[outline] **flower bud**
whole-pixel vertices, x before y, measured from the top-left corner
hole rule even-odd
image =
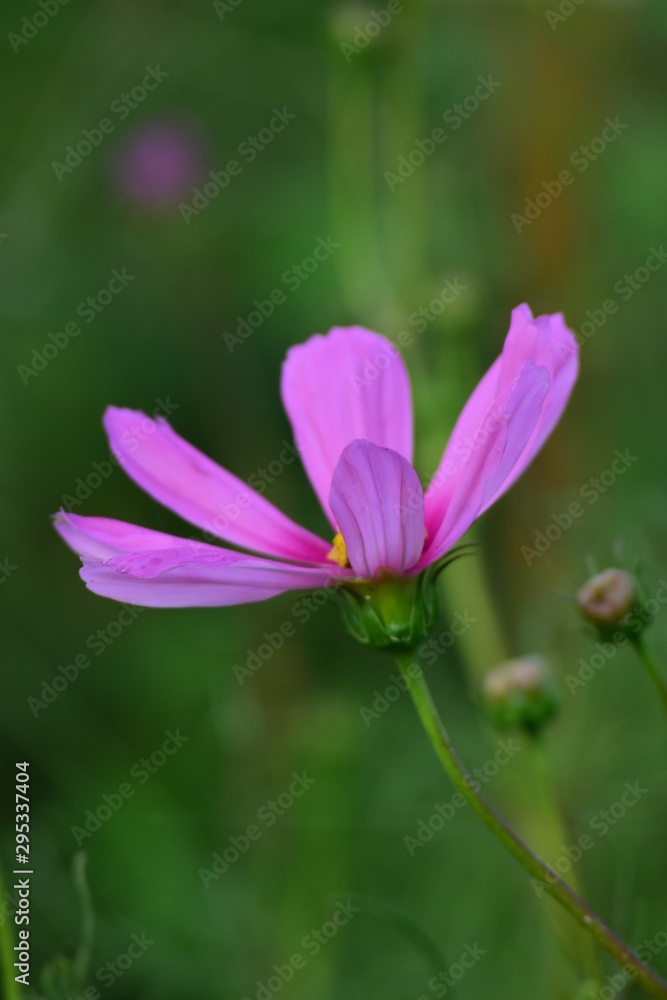
[[[585,618],[603,632],[612,631],[622,628],[625,618],[632,612],[639,602],[637,583],[631,575],[620,569],[608,568],[587,581],[577,594],[577,600],[581,611]]]
[[[400,33],[386,32],[385,29],[392,24],[395,15],[387,9],[377,9],[369,3],[356,2],[346,4],[335,9],[329,20],[329,32],[332,39],[338,46],[346,63],[354,62],[362,53],[384,48],[401,37]]]
[[[559,700],[552,672],[544,660],[537,656],[526,656],[507,661],[491,670],[484,679],[481,693],[484,706],[492,721],[501,728],[521,727],[535,732],[556,712]]]
[[[329,28],[332,39],[337,43],[351,43],[353,35],[359,24],[367,20],[370,13],[368,5],[361,3],[347,3],[335,8],[329,19]]]

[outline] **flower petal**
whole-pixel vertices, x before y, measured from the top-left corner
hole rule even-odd
[[[383,337],[360,327],[336,327],[326,335],[315,335],[304,343],[290,348],[283,366],[281,389],[284,406],[291,422],[297,446],[311,483],[327,515],[335,528],[335,518],[329,506],[329,492],[334,469],[344,448],[355,439],[364,439],[376,445],[389,447],[411,462],[413,447],[413,420],[409,377],[400,353],[392,343]]]
[[[549,390],[537,422],[530,437],[511,469],[504,465],[505,475],[496,477],[495,489],[485,497],[480,514],[500,497],[516,480],[531,462],[557,423],[566,405],[578,373],[578,347],[575,336],[566,328],[562,314],[533,318],[529,307],[524,304],[513,310],[511,325],[501,354],[482,378],[465,405],[451,435],[439,467],[427,492],[425,518],[429,535],[434,535],[441,524],[460,474],[471,450],[484,445],[489,436],[489,424],[502,409],[504,395],[520,374],[526,363],[545,368],[549,376]]]
[[[520,365],[523,353],[524,361],[527,355],[533,363],[547,368],[550,380],[549,390],[536,427],[518,461],[494,494],[488,498],[483,509],[486,509],[511,487],[533,460],[557,424],[568,402],[579,372],[579,345],[574,335],[567,327],[562,314],[544,315],[533,320],[530,308],[525,304],[513,310],[511,325],[501,359],[506,368],[506,376],[502,371],[499,379],[510,378]]]
[[[80,573],[88,588],[98,595],[146,607],[195,607],[231,605],[265,600],[286,591],[333,587],[351,573],[334,566],[313,567],[279,562],[248,555],[138,527],[127,523],[104,518],[86,517],[64,514],[56,515],[56,528],[68,544],[82,556],[84,564]]]
[[[184,546],[202,547],[219,551],[215,547],[153,530],[140,527],[126,522],[102,517],[84,516],[60,511],[54,518],[54,526],[65,542],[83,558],[103,561],[125,552]]]
[[[503,388],[492,404],[480,426],[485,432],[467,445],[467,453],[459,465],[455,476],[434,485],[434,495],[441,503],[440,491],[446,491],[446,503],[443,518],[434,534],[427,539],[427,545],[418,567],[422,568],[447,552],[461,537],[479,514],[489,506],[489,497],[495,496],[525,449],[538,423],[549,387],[549,376],[546,368],[527,363],[515,381]],[[425,499],[428,505],[429,490]]]
[[[245,483],[228,472],[176,434],[164,419],[153,420],[139,411],[109,407],[105,413],[104,422],[112,450],[127,474],[146,492],[196,526],[222,539],[257,552],[299,561],[324,562],[330,545],[291,520]]]
[[[372,579],[380,569],[387,568],[402,575],[418,562],[424,545],[424,497],[420,481],[413,467],[404,457],[391,449],[378,446],[366,440],[355,440],[344,449],[333,473],[329,500],[331,508],[345,543],[349,561],[357,576]]]

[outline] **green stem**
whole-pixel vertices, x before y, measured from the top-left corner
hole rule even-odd
[[[94,914],[91,894],[86,877],[87,856],[85,851],[79,850],[73,858],[73,879],[75,888],[80,899],[82,912],[81,927],[81,939],[73,962],[77,978],[77,983],[82,989],[85,984],[92,954],[94,938]]]
[[[19,991],[13,975],[13,942],[10,927],[10,921],[7,916],[0,926],[0,960],[2,964],[2,981],[4,985],[4,997],[8,1000],[19,1000]],[[4,899],[4,887],[2,875],[0,870],[0,900]]]
[[[530,758],[537,786],[536,795],[539,801],[541,814],[550,833],[550,845],[555,851],[567,843],[567,835],[559,801],[554,782],[552,771],[547,760],[541,736],[534,733],[530,740]],[[601,975],[595,942],[581,927],[570,925],[571,932],[569,936],[582,960],[582,965],[588,976],[589,983],[599,990],[601,983]],[[581,886],[573,866],[570,876],[573,890],[578,894],[582,893]],[[567,921],[566,914],[559,911]]]
[[[641,661],[655,684],[666,711],[667,711],[667,683],[661,674],[650,650],[640,635],[634,638],[632,643]]]
[[[485,825],[523,866],[529,874],[543,885],[545,890],[569,912],[621,966],[631,967],[637,980],[649,995],[660,1000],[667,1000],[667,985],[589,908],[557,873],[553,871],[525,845],[515,832],[507,825],[480,793],[476,783],[457,756],[435,706],[423,673],[409,653],[395,657],[403,675],[424,728],[445,771],[454,785]]]

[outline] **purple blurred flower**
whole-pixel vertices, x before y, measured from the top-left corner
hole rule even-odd
[[[206,144],[200,131],[191,123],[172,121],[154,121],[140,125],[126,136],[117,150],[113,165],[113,177],[115,186],[123,197],[147,206],[162,207],[175,203],[195,184],[202,170]]]

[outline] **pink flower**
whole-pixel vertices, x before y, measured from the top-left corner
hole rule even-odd
[[[413,578],[448,552],[473,522],[515,482],[537,453],[564,411],[578,372],[578,344],[560,314],[534,319],[527,305],[515,308],[503,351],[473,391],[452,432],[439,467],[425,495],[412,463],[413,429],[410,382],[401,355],[387,339],[359,327],[335,328],[289,350],[282,371],[282,397],[308,477],[330,522],[332,540],[327,541],[295,523],[263,497],[179,437],[163,419],[154,421],[137,411],[109,407],[104,420],[112,450],[129,476],[146,492],[196,526],[257,556],[174,536],[111,519],[62,513],[56,515],[56,529],[83,560],[82,578],[93,593],[125,602],[160,607],[230,605],[267,599],[282,592],[401,577]]]
[[[198,128],[187,121],[157,121],[143,123],[124,138],[116,152],[113,163],[113,181],[120,194],[132,201],[159,208],[174,204],[188,191],[196,181],[201,171],[206,149],[206,144]]]

